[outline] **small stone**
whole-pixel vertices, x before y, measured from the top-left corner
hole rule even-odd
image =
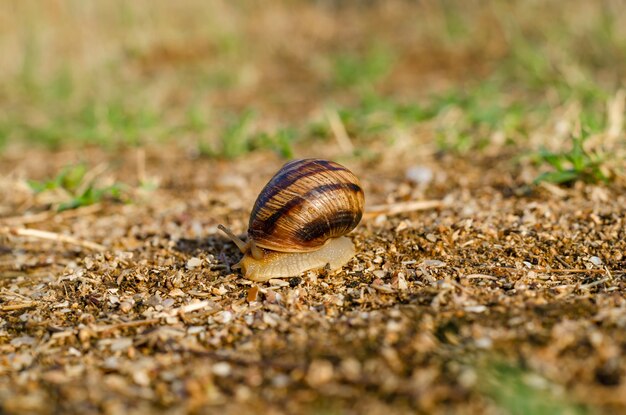
[[[289,286],[289,282],[283,279],[271,279],[267,282],[273,287],[285,287]]]
[[[224,377],[228,376],[231,372],[231,367],[229,363],[225,362],[218,362],[213,365],[212,369],[212,373],[217,376],[222,377]]]
[[[233,316],[232,312],[226,310],[221,312],[217,313],[215,317],[215,321],[219,323],[225,324],[231,321],[233,317]]]
[[[168,295],[171,297],[183,297],[186,295],[182,290],[178,288],[175,288],[171,290]]]
[[[422,166],[412,166],[406,170],[405,177],[410,181],[416,184],[426,184],[430,183],[433,179],[433,172],[430,168]]]
[[[408,220],[404,220],[400,222],[395,229],[395,232],[400,232],[410,227],[410,222],[406,221]]]
[[[329,382],[333,377],[334,371],[332,363],[326,360],[314,360],[311,364],[307,373],[306,378],[307,383],[313,387],[322,385]]]
[[[146,302],[147,305],[155,307],[162,304],[162,299],[159,293],[153,294],[155,295],[150,296]]]
[[[406,290],[408,287],[408,285],[406,281],[404,273],[400,272],[397,276],[396,281],[397,288],[400,290]]]
[[[86,259],[85,257],[84,263],[85,267],[87,270],[91,270],[92,269],[94,265],[94,260],[88,257]]]
[[[351,357],[341,361],[340,370],[343,375],[348,379],[353,381],[358,379],[361,374],[361,366],[360,362],[356,359]]]
[[[487,309],[487,307],[483,305],[475,305],[473,306],[468,306],[463,309],[467,312],[476,313],[481,313],[486,311]]]
[[[283,388],[288,386],[290,382],[290,377],[286,375],[282,374],[279,374],[273,378],[272,381],[273,386],[279,388]]]
[[[589,261],[596,266],[601,266],[603,263],[602,259],[596,256],[593,256],[589,258]]]
[[[478,379],[478,377],[476,371],[472,369],[466,369],[461,372],[458,378],[459,383],[463,386],[467,388],[469,388],[473,387],[476,383]]]
[[[204,332],[207,329],[203,326],[192,326],[187,329],[187,333],[190,334],[196,334]]]
[[[189,270],[192,270],[198,267],[202,264],[202,259],[195,257],[193,257],[189,259],[186,264],[186,268]]]
[[[289,280],[289,284],[290,288],[294,288],[298,286],[302,282],[302,278],[300,277],[294,277]]]
[[[380,270],[376,270],[372,272],[376,278],[381,279],[385,277],[387,273],[386,271]]]
[[[127,313],[133,308],[133,304],[131,302],[127,301],[121,301],[119,305],[120,311],[124,312],[122,313]]]
[[[446,263],[442,261],[438,260],[425,260],[421,263],[425,266],[430,267],[442,267],[446,266]]]
[[[123,337],[121,338],[113,339],[110,344],[110,348],[112,352],[121,351],[125,350],[132,346],[133,342],[133,339],[128,337]]]
[[[268,289],[265,293],[265,298],[266,302],[274,304],[280,302],[280,295],[273,290],[272,289]]]
[[[28,336],[23,336],[21,337],[17,337],[11,340],[10,343],[12,346],[19,347],[25,345],[32,346],[36,344],[36,340],[34,337]]]
[[[493,342],[490,338],[486,337],[482,337],[477,339],[476,339],[475,343],[477,348],[482,349],[491,349]]]
[[[250,288],[249,288],[247,292],[247,301],[249,302],[253,302],[257,301],[258,294],[259,292],[259,288],[258,286],[254,286]]]
[[[138,370],[132,374],[133,381],[138,385],[143,386],[147,386],[150,384],[150,380],[149,376],[147,372],[143,370]]]
[[[262,319],[263,323],[264,323],[271,327],[276,327],[278,324],[280,319],[276,314],[267,312],[263,314]]]

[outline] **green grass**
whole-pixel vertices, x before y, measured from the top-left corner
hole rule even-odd
[[[369,93],[358,105],[339,109],[339,114],[350,135],[366,141],[378,138],[394,128],[412,129],[427,121],[435,131],[437,149],[440,151],[464,154],[470,151],[480,150],[490,145],[490,136],[498,131],[505,135],[507,144],[518,143],[528,135],[530,130],[546,120],[549,111],[545,105],[537,105],[527,101],[512,101],[508,95],[501,92],[500,86],[490,79],[470,87],[462,88],[453,88],[445,92],[433,95],[418,102],[402,103],[389,98]]]
[[[603,170],[603,165],[606,160],[606,155],[598,152],[587,151],[584,147],[584,143],[589,137],[589,132],[584,129],[578,134],[571,136],[571,148],[565,151],[559,152],[555,152],[544,149],[540,150],[536,156],[536,163],[543,166],[544,165],[551,169],[543,173],[535,179],[535,183],[539,183],[544,181],[559,184],[570,184],[576,181],[581,181],[594,183],[601,182],[609,182],[609,177]]]
[[[36,143],[53,148],[92,145],[111,147],[178,141],[195,147],[202,156],[232,159],[257,151],[271,151],[286,159],[295,156],[299,145],[309,146],[333,137],[325,119],[305,110],[300,117],[286,118],[265,109],[284,95],[307,93],[317,108],[335,107],[359,154],[371,152],[375,142],[393,146],[393,130],[426,131],[437,151],[461,155],[488,150],[504,143],[522,152],[532,150],[526,141],[535,131],[555,123],[554,114],[564,106],[580,105],[583,122],[595,131],[606,127],[604,117],[606,101],[618,90],[626,65],[626,39],[619,5],[606,3],[589,8],[579,1],[566,11],[554,1],[532,5],[494,1],[477,8],[464,2],[447,1],[423,9],[425,24],[415,28],[410,37],[394,37],[396,28],[393,24],[382,29],[368,24],[355,45],[352,38],[319,46],[312,40],[310,51],[294,53],[319,84],[319,91],[301,90],[299,82],[281,84],[278,94],[247,95],[246,83],[283,64],[280,56],[249,45],[251,40],[263,44],[267,32],[246,32],[245,18],[256,21],[244,5],[233,6],[232,13],[242,20],[206,31],[192,23],[195,37],[167,37],[155,28],[148,43],[119,43],[120,53],[94,67],[87,68],[52,57],[56,70],[50,69],[42,23],[26,13],[17,73],[0,73],[0,151],[10,142]],[[560,150],[539,152],[538,163],[550,169],[541,179],[556,182],[601,180],[602,159],[576,149],[576,140],[563,142]],[[441,81],[449,67],[422,72],[422,65],[407,68],[416,85],[400,88],[392,87],[397,70],[412,59],[432,59],[428,47],[434,46],[436,56],[450,54],[452,64],[461,68],[462,77],[448,79],[438,88],[430,88],[430,79]],[[143,12],[125,6],[103,19],[102,26],[133,31],[143,23]],[[136,68],[143,57],[154,55],[155,50],[167,51],[146,75]],[[489,63],[491,69],[479,74],[470,71],[474,58]],[[233,104],[219,97],[244,92],[245,101]],[[494,42],[501,42],[501,53],[483,53]],[[163,29],[171,28],[165,19]]]
[[[68,166],[63,169],[53,178],[41,181],[29,180],[28,183],[31,189],[36,193],[40,193],[48,191],[61,191],[65,196],[63,201],[60,201],[56,207],[57,211],[62,211],[90,205],[101,202],[106,199],[111,199],[119,201],[123,199],[123,191],[126,186],[120,183],[116,183],[105,186],[98,185],[93,178],[88,178],[88,170],[86,164],[77,164],[79,165]]]
[[[258,150],[270,150],[276,153],[281,157],[287,159],[292,158],[294,154],[293,146],[299,137],[297,130],[290,128],[281,128],[273,132],[261,131],[255,127],[256,112],[249,109],[237,114],[231,114],[219,135],[217,143],[213,144],[202,140],[198,144],[198,150],[201,155],[213,158],[233,159]]]
[[[394,57],[392,53],[393,49],[376,43],[373,43],[365,53],[345,52],[337,54],[333,60],[333,76],[334,84],[339,88],[361,87],[370,88],[377,82],[385,78],[389,73],[393,65]]]
[[[589,410],[585,407],[574,403],[563,394],[551,383],[537,374],[503,362],[493,362],[483,370],[479,372],[479,390],[509,415],[549,415],[560,414],[579,415],[588,414]]]

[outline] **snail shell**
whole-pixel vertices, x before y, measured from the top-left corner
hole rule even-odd
[[[293,160],[283,166],[261,191],[253,207],[249,222],[247,244],[240,240],[224,227],[220,227],[239,247],[245,255],[239,264],[247,278],[259,281],[296,275],[311,269],[321,268],[329,264],[332,269],[340,268],[354,256],[354,246],[348,238],[343,237],[357,226],[362,217],[364,205],[364,195],[357,177],[346,168],[335,162],[318,159]]]
[[[260,193],[253,207],[249,223],[248,235],[259,247],[282,252],[308,252],[318,249],[329,239],[345,235],[357,226],[363,214],[364,196],[358,180],[348,169],[334,162],[316,159],[306,159],[288,162],[269,182]]]

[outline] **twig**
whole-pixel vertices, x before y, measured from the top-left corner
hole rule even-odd
[[[420,201],[412,201],[395,203],[389,204],[377,205],[367,208],[364,217],[373,217],[381,215],[395,215],[397,214],[437,208],[443,206],[444,202],[440,200],[422,200]]]
[[[77,280],[81,281],[85,283],[90,283],[96,285],[100,285],[103,283],[102,282],[92,278],[71,274],[62,277],[58,280],[59,282],[66,281],[70,281]]]
[[[0,218],[0,223],[9,226],[13,226],[22,225],[40,222],[55,218],[59,218],[66,219],[91,214],[101,210],[102,206],[100,203],[92,205],[86,206],[60,212],[48,211],[30,215],[25,215]]]
[[[86,172],[83,177],[80,185],[76,190],[75,194],[83,194],[87,188],[91,186],[96,178],[102,174],[109,168],[108,164],[103,162],[91,169]]]
[[[256,366],[276,368],[292,371],[297,369],[306,370],[306,365],[297,364],[270,358],[262,358],[258,359],[245,357],[234,356],[230,354],[198,348],[191,348],[188,347],[179,349],[182,351],[199,356],[210,358],[219,361],[224,361],[235,365],[248,367],[251,366]]]
[[[498,278],[494,276],[482,274],[470,274],[465,276],[462,278],[469,279],[483,279],[494,280],[498,280]]]
[[[486,267],[479,267],[482,268],[503,271],[527,272],[532,271],[542,273],[564,273],[568,274],[589,273],[605,273],[609,272],[618,273],[625,273],[626,271],[602,269],[581,269],[577,268],[569,269],[558,269],[536,268],[517,268],[494,266],[488,266]]]
[[[376,290],[387,294],[391,294],[397,292],[395,291],[397,290],[392,287],[386,285],[382,285],[373,283],[373,284],[370,285],[370,287]]]
[[[94,332],[104,332],[118,329],[136,327],[155,324],[159,323],[163,318],[181,316],[187,313],[199,310],[207,306],[211,303],[205,300],[185,305],[164,313],[158,317],[142,320],[138,320],[94,327]]]
[[[19,225],[31,223],[40,222],[47,220],[53,216],[53,212],[46,212],[48,211],[30,215],[26,215],[10,217],[2,218],[0,219],[0,223],[8,225]]]
[[[327,109],[325,113],[332,131],[342,152],[347,153],[351,153],[354,151],[354,147],[348,134],[343,123],[335,110]]]
[[[33,307],[37,304],[34,302],[30,302],[28,303],[24,303],[1,306],[0,311],[14,311]]]
[[[0,234],[4,234],[50,240],[54,241],[79,246],[88,249],[98,251],[104,251],[108,248],[104,246],[90,241],[83,240],[70,236],[57,233],[35,229],[21,228],[10,228],[6,227],[4,228],[0,228]]]
[[[138,148],[136,155],[137,157],[137,179],[139,184],[146,183],[146,153],[144,148]]]
[[[584,290],[592,288],[598,285],[600,285],[611,280],[611,278],[609,277],[605,277],[605,278],[598,280],[588,284],[586,284],[579,286],[579,289]]]
[[[544,181],[543,181],[539,183],[539,186],[543,188],[554,195],[555,196],[560,198],[564,198],[568,195],[567,191],[566,191],[555,185]]]
[[[100,326],[93,327],[94,332],[103,332],[110,331],[118,329],[136,327],[155,324],[159,323],[161,319],[157,318],[151,318],[153,319],[137,320]]]
[[[608,138],[615,140],[621,136],[624,123],[624,115],[626,103],[626,90],[620,89],[616,94],[607,104],[607,110],[608,116],[607,125],[608,123],[607,134]]]
[[[0,270],[0,280],[5,278],[8,279],[26,276],[30,279],[34,279],[37,278],[50,276],[50,272],[41,272],[29,273],[24,271],[4,270]]]
[[[176,309],[176,314],[184,314],[199,310],[208,306],[211,303],[208,301],[199,301],[201,302],[192,303],[179,307],[177,311]]]

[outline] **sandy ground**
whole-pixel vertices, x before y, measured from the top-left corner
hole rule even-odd
[[[525,180],[533,174],[501,157],[406,156],[384,158],[375,162],[334,154],[362,180],[368,207],[385,203],[397,207],[414,200],[439,200],[438,209],[368,215],[351,235],[359,254],[338,273],[313,272],[294,278],[258,284],[246,280],[229,268],[241,255],[216,229],[220,222],[243,234],[255,195],[284,161],[264,152],[231,162],[197,159],[174,147],[168,152],[151,150],[58,152],[32,151],[26,160],[17,152],[7,152],[1,164],[5,236],[0,239],[0,400],[4,413],[142,413],[158,410],[168,413],[219,411],[225,413],[497,413],[510,408],[581,411],[591,408],[617,414],[625,409],[623,348],[626,343],[624,288],[625,257],[624,188],[621,184],[529,187]],[[23,177],[45,178],[78,157],[92,164],[116,165],[100,175],[117,177],[132,186],[144,175],[160,182],[154,191],[129,190],[133,203],[104,202],[58,214],[45,208],[59,195],[34,194],[24,185]],[[23,228],[49,231],[77,238],[69,243],[6,234]],[[102,245],[102,251],[79,245],[86,242]]]

